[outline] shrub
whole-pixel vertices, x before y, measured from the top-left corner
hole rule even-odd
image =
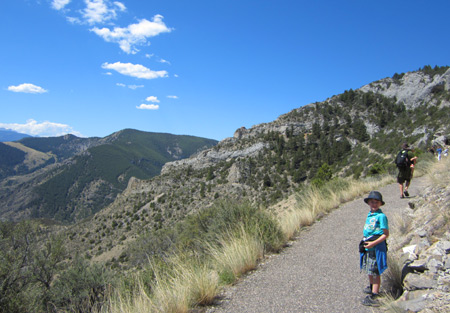
[[[99,311],[106,297],[106,286],[112,282],[111,274],[105,268],[100,265],[89,265],[88,262],[79,257],[77,257],[69,268],[60,274],[52,289],[51,298],[51,303],[50,312],[54,311],[85,312]]]

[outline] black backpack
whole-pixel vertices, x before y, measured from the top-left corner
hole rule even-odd
[[[408,150],[400,150],[395,160],[395,162],[396,166],[400,169],[404,169],[409,167],[411,164],[411,162],[408,156]]]

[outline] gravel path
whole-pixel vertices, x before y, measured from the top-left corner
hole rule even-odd
[[[357,248],[368,211],[368,207],[363,201],[363,197],[343,205],[306,230],[301,232],[298,237],[289,248],[284,249],[280,254],[271,256],[265,260],[258,269],[240,281],[234,286],[227,288],[222,299],[219,304],[206,311],[210,313],[229,312],[237,313],[288,312],[375,312],[372,308],[363,306],[359,303],[364,297],[362,290],[368,283],[367,275],[359,272],[359,256]],[[400,199],[398,185],[395,183],[379,189],[386,204],[382,208],[388,218],[408,205],[408,199]],[[419,194],[426,184],[425,178],[414,178],[409,190],[411,198]]]

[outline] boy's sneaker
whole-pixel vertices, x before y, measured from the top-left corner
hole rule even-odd
[[[404,191],[404,195],[407,197],[409,197],[409,192],[408,191]]]
[[[369,284],[369,286],[365,287],[363,290],[364,293],[368,294],[372,294],[372,288]]]
[[[376,298],[379,296],[377,295],[372,294],[367,296],[362,300],[362,304],[366,306],[379,307],[380,305],[379,301]]]

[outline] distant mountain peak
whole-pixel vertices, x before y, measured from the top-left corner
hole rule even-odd
[[[17,132],[9,129],[1,128],[0,129],[0,142],[16,141],[27,137],[33,137],[27,134]]]

